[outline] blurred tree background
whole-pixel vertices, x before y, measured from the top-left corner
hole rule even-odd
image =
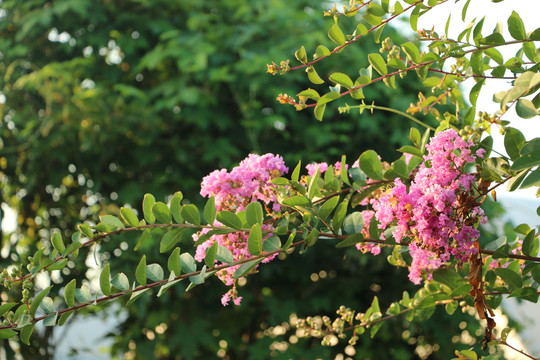
[[[266,63],[291,58],[300,45],[313,50],[320,43],[331,45],[326,33],[332,19],[321,16],[325,4],[309,1],[222,0],[218,1],[178,0],[2,0],[0,14],[0,171],[1,201],[17,212],[18,228],[12,233],[3,233],[0,265],[24,259],[37,248],[47,247],[51,230],[58,230],[68,238],[78,224],[104,213],[116,214],[125,203],[137,209],[145,192],[162,201],[179,189],[193,202],[203,202],[198,194],[201,178],[216,168],[232,167],[250,153],[280,153],[291,168],[300,160],[336,162],[345,153],[351,164],[365,149],[373,148],[386,159],[396,159],[395,146],[407,143],[407,129],[413,124],[389,114],[339,116],[335,111],[321,123],[308,111],[296,113],[292,107],[279,105],[274,99],[281,91],[294,96],[306,81],[303,73],[289,74],[286,80],[266,74]],[[462,325],[465,315],[447,316],[442,309],[434,314],[430,321],[414,325],[400,318],[383,326],[376,341],[362,335],[354,353],[344,343],[329,349],[312,340],[298,339],[288,323],[293,317],[333,311],[342,304],[357,309],[368,308],[374,294],[379,296],[382,309],[399,296],[395,289],[408,282],[406,273],[385,265],[387,253],[375,258],[353,250],[337,250],[323,241],[303,256],[293,253],[288,261],[277,260],[264,266],[241,287],[242,306],[223,308],[219,300],[227,288],[215,281],[186,293],[182,282],[160,298],[145,295],[129,308],[119,310],[128,316],[110,335],[114,340],[111,357],[145,359],[296,359],[335,358],[340,352],[357,359],[448,359],[457,347],[447,335],[464,330],[475,336],[478,324]],[[378,85],[366,90],[367,102],[402,109],[415,100],[421,84],[413,77],[398,82],[399,92]],[[100,244],[99,262],[119,257],[123,260],[111,262],[112,272],[123,271],[132,275],[140,257],[130,253],[138,239],[127,236]],[[19,349],[24,359],[54,358],[55,348],[51,331],[35,333],[31,346]],[[367,66],[366,54],[372,44],[369,40],[348,48],[340,58],[341,68]],[[82,265],[71,262],[68,269],[49,281],[60,284],[77,277],[79,283],[87,277]],[[151,241],[142,248],[150,262],[167,261]],[[331,58],[316,68],[322,77],[334,71]],[[9,359],[15,355],[11,345],[0,342]],[[188,233],[180,246],[193,247]],[[382,37],[399,35],[389,26]],[[2,288],[2,302],[13,296]],[[470,340],[464,339],[461,348],[469,348]],[[416,337],[419,326],[424,336]]]

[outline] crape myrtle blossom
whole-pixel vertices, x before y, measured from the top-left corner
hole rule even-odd
[[[305,167],[308,171],[308,176],[314,176],[318,168],[320,174],[322,174],[328,170],[329,166],[326,162],[322,162],[324,163],[312,163],[305,166]],[[336,176],[340,175],[341,173],[341,163],[342,162],[338,161],[334,164],[334,172]],[[348,170],[348,166],[346,163],[346,167]]]
[[[472,141],[465,142],[454,129],[450,129],[438,133],[426,147],[428,154],[424,156],[424,162],[419,167],[408,189],[399,178],[395,180],[393,186],[376,199],[372,199],[371,203],[380,228],[384,229],[394,225],[393,237],[400,243],[405,237],[410,240],[409,250],[412,258],[409,279],[416,284],[421,284],[423,274],[427,274],[430,279],[431,273],[449,261],[452,255],[461,263],[465,262],[478,251],[474,244],[480,233],[475,227],[479,223],[486,223],[484,212],[474,200],[472,184],[476,179],[475,175],[465,172],[466,165],[474,163],[475,157],[471,153]],[[483,158],[483,152],[477,151],[475,155]]]
[[[268,212],[280,211],[280,206],[275,195],[274,186],[270,181],[281,176],[288,171],[281,156],[270,154],[261,155],[251,154],[230,172],[225,169],[215,171],[204,177],[201,186],[201,195],[209,197],[214,196],[217,211],[227,210],[236,213],[244,210],[250,202],[260,201],[264,204]],[[234,260],[238,260],[251,257],[247,247],[249,234],[245,232],[232,232],[234,233],[214,235],[197,247],[195,259],[200,262],[204,261],[207,248],[216,243],[229,249],[233,255]],[[236,291],[233,275],[240,265],[221,270],[217,274],[218,278],[228,286],[234,286],[222,297],[222,304],[227,305],[232,298],[234,305],[239,305],[241,300]],[[262,241],[272,236],[272,226],[263,223],[262,230],[267,232]],[[205,229],[192,236],[196,242],[201,235],[208,233],[210,229]],[[265,258],[263,262],[271,261],[276,255]],[[216,226],[223,225],[216,220],[212,225]]]

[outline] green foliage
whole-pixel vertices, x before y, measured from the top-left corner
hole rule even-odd
[[[539,185],[540,146],[537,138],[529,141],[502,118],[513,105],[519,117],[529,119],[538,116],[539,55],[533,41],[539,39],[538,30],[528,33],[515,10],[507,20],[507,29],[514,40],[505,39],[500,24],[487,36],[482,35],[484,19],[470,23],[455,40],[421,29],[420,40],[427,42],[427,50],[421,53],[417,42],[401,38],[385,25],[402,13],[409,13],[411,29],[417,31],[418,19],[440,2],[407,0],[390,5],[389,1],[349,2],[340,13],[335,7],[324,14],[333,16],[333,22],[324,23],[308,3],[222,1],[218,4],[153,0],[133,4],[81,1],[46,3],[33,0],[24,3],[5,1],[5,20],[0,25],[0,40],[3,44],[2,113],[7,126],[1,127],[0,160],[4,200],[19,212],[18,245],[6,248],[10,257],[22,265],[2,274],[8,301],[0,306],[0,339],[19,339],[31,347],[47,347],[32,339],[35,322],[50,327],[63,324],[76,309],[102,309],[116,299],[126,307],[130,317],[120,325],[112,354],[129,354],[135,342],[139,358],[207,358],[215,356],[220,340],[226,340],[229,358],[332,358],[342,350],[338,340],[354,329],[349,344],[361,343],[364,357],[406,358],[413,351],[400,327],[383,327],[384,322],[404,321],[408,326],[440,324],[436,307],[444,305],[449,325],[459,320],[456,308],[475,309],[487,323],[486,338],[491,340],[491,308],[499,307],[503,295],[538,302],[538,233],[527,226],[517,226],[513,242],[502,236],[483,247],[460,270],[449,267],[435,272],[422,288],[406,284],[400,269],[389,271],[384,260],[397,267],[411,266],[406,242],[397,244],[390,228],[383,234],[374,218],[366,231],[364,215],[355,209],[366,198],[380,195],[395,178],[408,184],[422,162],[430,135],[452,127],[486,151],[485,159],[476,161],[481,180],[474,186],[477,198],[458,200],[474,202],[488,195],[490,183],[507,184],[510,191]],[[346,154],[336,168],[301,177],[300,161],[289,178],[275,178],[272,185],[283,211],[272,211],[253,201],[241,212],[217,210],[214,196],[202,207],[198,200],[190,204],[176,189],[179,183],[190,196],[198,190],[198,180],[218,163],[225,167],[249,152],[282,149],[285,159],[327,160],[344,153],[359,156],[359,168],[346,169]],[[303,89],[294,98],[280,93],[278,100],[301,110],[313,107],[315,118],[326,123],[305,123],[307,112],[292,114],[268,105],[281,81],[260,74],[267,58],[286,58],[293,47],[299,67],[285,60],[267,66],[269,73],[291,76],[291,83],[302,81],[302,68],[316,89]],[[224,269],[232,269],[234,295],[240,286],[249,306],[217,312],[219,293],[198,286]],[[206,248],[201,268],[193,256],[193,236],[199,230],[197,246],[214,236],[240,232],[247,236],[248,257],[237,259],[230,249],[216,242]],[[511,88],[493,96],[501,109],[493,114],[476,113],[476,101],[487,77],[504,78],[511,72]],[[370,121],[338,121],[330,110],[348,94],[361,105],[339,107],[341,113],[356,108],[361,116],[374,115]],[[102,265],[98,292],[85,282],[83,260],[92,252]],[[505,133],[506,155],[491,156],[492,138],[480,139],[494,127]],[[426,128],[423,136],[417,128],[407,130],[412,144],[404,144],[406,123],[378,117],[374,110],[394,113]],[[64,285],[33,289],[35,276],[61,270]],[[384,242],[385,256],[370,260],[355,249],[336,249]],[[439,336],[436,331],[425,334],[425,341],[441,348],[441,358],[448,358],[447,332]],[[327,315],[308,317],[293,325],[286,319],[339,307],[335,321]],[[336,348],[328,349],[297,337],[290,324]],[[510,41],[522,47],[514,57],[506,60],[496,48]],[[425,88],[415,105],[403,93],[422,83]],[[281,326],[286,349],[275,352],[275,325]],[[350,47],[372,32],[381,49],[366,42],[364,49]],[[256,267],[270,256],[295,257],[292,261]],[[160,336],[153,342],[142,341],[141,329],[155,329]],[[478,359],[475,350],[460,348],[455,353],[460,358]],[[469,94],[462,94],[460,84],[471,76],[476,82]],[[405,154],[394,161],[382,161],[395,147]],[[500,264],[493,269],[483,268],[483,256]],[[245,280],[261,269],[258,281]],[[506,346],[507,330],[497,342]],[[469,0],[463,5],[462,16],[465,20]],[[407,75],[421,80],[399,81]],[[301,32],[296,24],[307,21]],[[165,271],[163,256],[169,253]]]

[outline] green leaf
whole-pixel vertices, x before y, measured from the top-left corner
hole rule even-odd
[[[332,74],[331,74],[329,78],[332,81],[348,89],[350,89],[353,87],[353,83],[349,76],[343,73],[336,72]]]
[[[107,296],[111,295],[110,274],[110,265],[111,264],[107,263],[100,273],[99,284],[100,282],[100,288],[102,292],[105,296]]]
[[[11,302],[12,303],[8,303],[0,305],[0,316],[4,316],[8,311],[16,305],[17,305],[17,303]]]
[[[483,51],[486,56],[493,60],[500,65],[502,65],[504,62],[503,58],[500,52],[495,48],[488,48]]]
[[[362,231],[364,224],[364,220],[363,216],[361,212],[353,212],[345,217],[343,225],[344,229],[346,233],[351,234],[359,233]]]
[[[535,257],[538,255],[539,245],[539,241],[538,237],[534,236],[536,235],[534,230],[531,230],[525,237],[522,244],[522,250],[524,255]]]
[[[522,118],[527,119],[532,118],[538,115],[538,112],[536,108],[533,103],[529,100],[524,98],[520,98],[517,103],[516,106],[516,111],[518,115]]]
[[[84,284],[85,285],[82,285],[80,289],[76,289],[75,292],[75,297],[79,303],[89,303],[92,299],[90,289],[88,285]]]
[[[66,312],[61,315],[59,321],[58,319],[58,324],[59,326],[63,326],[68,319],[74,312],[75,311],[69,311],[67,312]]]
[[[386,25],[387,24],[382,24],[376,31],[374,37],[375,44],[376,43],[380,43],[380,38],[382,35],[382,33]],[[369,4],[375,4],[373,2]]]
[[[15,330],[7,329],[0,329],[0,339],[8,339],[17,335],[17,332],[13,331]]]
[[[168,259],[168,268],[170,272],[176,274],[174,275],[179,276],[181,273],[180,252],[180,248],[178,246],[171,254]]]
[[[360,233],[355,233],[335,245],[336,248],[340,248],[347,247],[355,245],[364,241],[364,236]]]
[[[502,45],[506,42],[503,36],[499,33],[492,33],[486,37],[479,40],[479,43],[483,45]]]
[[[520,189],[530,188],[531,187],[536,186],[536,187],[540,186],[540,168],[537,168],[529,174],[525,180],[521,183]]]
[[[511,15],[508,19],[508,29],[512,37],[517,40],[521,40],[526,39],[526,34],[523,22],[519,15],[518,15],[516,11],[512,11]]]
[[[308,198],[312,200],[315,195],[315,194],[319,192],[319,188],[318,183],[320,176],[319,170],[317,167],[315,174],[311,176],[308,185]]]
[[[524,135],[518,130],[514,128],[508,128],[504,138],[504,145],[507,153],[513,161],[520,157],[520,151],[526,142]]]
[[[136,269],[136,274],[135,272],[136,279],[140,285],[145,286],[146,284],[146,255],[143,255]]]
[[[146,276],[151,280],[155,282],[158,282],[164,279],[164,271],[160,264],[154,263],[146,266]]]
[[[309,88],[305,90],[304,90],[297,94],[297,96],[301,96],[309,98],[315,100],[313,101],[317,101],[320,99],[320,95],[319,94],[316,90]]]
[[[22,342],[27,345],[30,345],[30,338],[32,334],[35,327],[36,323],[33,323],[22,328],[19,336]]]
[[[511,290],[519,289],[522,285],[522,279],[517,273],[510,269],[504,268],[498,268],[493,271],[509,286]]]
[[[483,59],[483,52],[481,51],[476,51],[471,54],[469,65],[470,65],[472,69],[474,74],[477,75],[482,76],[483,74],[483,64],[484,66]]]
[[[182,207],[181,202],[183,198],[183,193],[179,191],[174,194],[170,201],[170,208],[171,214],[174,219],[176,223],[183,223],[184,221],[183,217],[181,214]]]
[[[29,315],[32,318],[34,318],[37,310],[39,306],[44,298],[52,288],[54,286],[50,286],[45,289],[41,291],[38,295],[35,296],[30,306]]]
[[[382,6],[377,3],[373,2],[370,2],[366,11],[376,16],[380,16],[379,17],[386,15],[387,12],[386,12]]]
[[[536,283],[540,284],[540,264],[536,264],[536,265],[531,271],[532,278],[533,278]]]
[[[153,224],[155,221],[155,217],[152,211],[153,206],[155,203],[155,197],[151,194],[145,194],[144,198],[143,199],[143,212],[145,220],[150,224]]]
[[[157,202],[152,206],[152,211],[154,215],[157,222],[163,224],[170,224],[172,220],[170,211],[166,204],[162,202]]]
[[[180,259],[181,267],[184,273],[192,273],[196,271],[196,264],[194,259],[192,255],[188,253],[184,253],[180,255]]]
[[[323,116],[326,108],[326,104],[321,104],[323,105],[316,105],[314,109],[314,114],[316,119],[320,121],[324,120],[323,119]]]
[[[18,308],[15,314],[15,322],[17,325],[16,329],[17,328],[22,328],[30,324],[31,324],[32,318],[30,315],[26,314],[20,314],[18,317],[17,314],[19,309]]]
[[[232,252],[226,247],[218,244],[218,246],[216,256],[216,260],[229,264],[233,262],[234,262],[234,258]]]
[[[174,273],[171,273],[169,277],[168,282],[162,285],[157,295],[159,297],[169,288],[181,281],[182,279],[178,279],[174,280],[175,278]]]
[[[445,269],[440,269],[434,272],[433,273],[433,280],[444,284],[449,287],[452,291],[465,282],[465,279],[454,270],[449,268]]]
[[[153,229],[150,228],[146,228],[148,229],[145,229],[139,238],[139,239],[134,249],[136,251],[140,248],[147,239],[151,237],[151,234]]]
[[[195,205],[191,204],[190,204],[183,206],[181,212],[182,217],[189,223],[193,225],[198,226],[200,225],[200,214],[198,209]]]
[[[369,62],[378,73],[383,76],[387,75],[388,73],[387,67],[385,62],[383,58],[380,54],[376,53],[368,54],[368,58]]]
[[[236,229],[241,229],[242,227],[242,222],[238,216],[232,212],[223,210],[217,214],[217,220],[226,226]]]
[[[420,158],[424,157],[423,156],[422,152],[416,147],[415,146],[405,145],[407,146],[403,146],[397,150],[404,153],[412,154]]]
[[[383,180],[382,169],[382,164],[376,152],[372,150],[367,150],[360,156],[359,161],[360,169],[370,178],[374,180]]]
[[[283,251],[285,251],[289,249],[293,242],[295,237],[296,237],[296,229],[293,229],[286,242],[284,246],[283,247]]]
[[[321,97],[318,101],[317,104],[317,106],[328,103],[340,97],[340,94],[339,94],[335,92],[329,92]]]
[[[526,143],[526,145],[521,149],[521,153],[522,155],[530,153],[537,150],[540,150],[540,138],[534,138]]]
[[[88,224],[84,223],[85,224],[80,224],[78,225],[78,229],[86,236],[91,239],[95,236],[94,235],[92,231],[92,229]]]
[[[115,231],[126,228],[122,221],[118,218],[114,216],[110,215],[102,215],[104,216],[100,216],[100,222],[104,223],[110,231]]]
[[[291,178],[292,181],[294,182],[298,182],[299,180],[300,173],[301,167],[301,160],[299,160],[299,161],[292,173]]]
[[[510,245],[506,244],[495,250],[495,251],[493,255],[492,254],[493,259],[503,258],[507,258],[509,254],[511,249]]]
[[[480,91],[485,82],[483,78],[482,81],[477,82],[472,88],[469,94],[469,100],[472,106],[476,106],[477,101],[479,94]]]
[[[396,15],[401,14],[404,10],[400,2],[398,1],[397,1],[391,6],[390,11],[392,15]]]
[[[75,303],[74,300],[76,284],[76,279],[72,279],[64,288],[64,299],[66,303],[69,307],[74,307]]]
[[[462,10],[462,20],[464,23],[466,16],[466,15],[468,8],[469,5],[471,0],[467,0]]]
[[[54,312],[54,302],[52,298],[45,296],[47,297],[44,297],[39,307],[43,309],[47,315]]]
[[[246,220],[248,224],[248,225],[253,226],[251,225],[257,224],[262,225],[263,219],[263,210],[261,205],[258,201],[254,201],[249,204],[246,208]]]
[[[410,16],[410,20],[409,18],[411,29],[416,32],[417,31],[417,27],[418,19],[420,11],[422,8],[422,4],[420,4],[415,7]]]
[[[51,242],[55,250],[56,249],[59,252],[57,253],[63,254],[65,250],[66,249],[59,232],[55,232],[52,237],[51,240]]]
[[[337,205],[339,201],[339,196],[335,196],[323,203],[319,210],[319,215],[322,220],[326,220],[326,219]]]
[[[246,275],[256,267],[262,260],[263,259],[259,259],[251,261],[250,261],[241,265],[235,272],[233,275],[233,279],[237,279],[242,277]]]
[[[310,207],[311,205],[311,201],[307,198],[304,196],[299,195],[295,195],[295,196],[290,197],[283,200],[282,204],[289,206],[297,206]]]
[[[485,17],[483,17],[474,28],[473,33],[473,38],[475,41],[476,42],[480,39],[482,35],[481,34],[482,28],[484,23]]]
[[[510,169],[513,171],[518,171],[530,168],[536,166],[540,165],[540,150],[538,150],[526,154],[522,156],[515,160]]]
[[[309,81],[315,84],[323,84],[324,82],[324,80],[320,77],[316,71],[313,66],[310,66],[306,68],[306,72],[308,76]]]
[[[308,233],[304,240],[304,242],[307,247],[312,246],[316,243],[319,237],[320,232],[316,229],[313,229],[312,231]]]
[[[505,236],[500,236],[500,237],[493,241],[486,244],[485,249],[493,251],[499,248],[505,244],[506,244],[507,240],[507,237]]]
[[[346,41],[346,38],[344,34],[336,22],[330,29],[328,33],[328,37],[333,41],[339,45],[344,45]]]
[[[251,255],[256,256],[260,255],[262,250],[262,234],[261,225],[257,223],[252,226],[252,227],[249,234],[248,241],[248,251],[249,251]]]
[[[184,231],[185,231],[185,228],[176,228],[167,232],[162,238],[160,242],[160,253],[164,253],[168,251],[174,247],[181,239]]]
[[[132,227],[137,227],[139,223],[139,220],[133,209],[124,207],[121,207],[120,211],[121,213],[122,218],[126,224]]]
[[[536,28],[533,32],[532,31],[529,37],[531,40],[538,41],[540,40],[540,28]]]
[[[337,208],[334,214],[332,221],[332,228],[333,232],[337,234],[337,232],[338,234],[344,219],[347,212],[348,200],[345,199]]]
[[[281,248],[281,242],[279,238],[279,237],[274,235],[269,238],[265,239],[263,243],[263,250],[266,252],[271,252],[277,250]]]
[[[129,281],[127,277],[124,273],[118,273],[111,281],[111,285],[112,285],[121,291],[121,292],[129,290]]]
[[[304,64],[307,63],[307,56],[306,51],[304,46],[303,45],[300,49],[295,52],[295,56],[297,60]]]
[[[326,46],[322,45],[318,45],[316,49],[316,51],[313,57],[315,59],[316,59],[328,56],[332,53],[330,51]]]
[[[534,303],[538,303],[539,295],[536,288],[530,287],[524,287],[516,290],[512,292],[509,296],[510,297],[516,297],[530,301]]]
[[[216,217],[217,210],[216,209],[215,200],[214,196],[213,196],[208,199],[208,200],[204,208],[203,213],[204,218],[207,223],[211,225],[213,224]]]
[[[418,64],[421,60],[420,52],[417,46],[411,42],[406,42],[408,43],[402,44],[402,48],[403,50],[406,54],[410,62],[415,63],[413,64]]]
[[[130,297],[126,304],[126,306],[130,306],[132,304],[146,292],[149,290],[150,290],[150,288],[146,288],[141,290],[132,292]]]
[[[528,59],[533,62],[537,63],[539,59],[538,55],[537,54],[537,50],[534,44],[534,42],[523,42],[522,47],[523,51]]]
[[[215,242],[215,243],[210,246],[210,247],[206,249],[206,254],[204,260],[205,263],[208,268],[213,268],[215,263],[216,256],[219,243]]]
[[[59,313],[55,313],[46,317],[43,321],[43,325],[46,326],[54,326],[56,325],[57,315]]]
[[[367,34],[368,33],[368,29],[361,23],[359,23],[356,28],[356,32],[357,36],[363,36]]]

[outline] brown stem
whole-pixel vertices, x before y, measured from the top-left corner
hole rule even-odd
[[[521,354],[531,359],[535,360],[538,359],[528,354],[523,351],[518,349],[504,341],[500,340],[498,341],[500,345],[505,345],[512,349],[513,350],[520,353]]]
[[[363,37],[368,34],[384,25],[398,16],[406,12],[424,0],[418,0],[406,8],[401,13],[394,15],[383,21],[379,24],[368,30],[365,35],[359,35],[349,40],[342,45],[337,47],[327,55],[318,58],[314,60],[298,66],[289,68],[289,71],[295,70],[311,66],[316,63],[340,51],[347,46]],[[449,0],[445,0],[445,2]]]
[[[107,296],[103,297],[71,307],[57,311],[56,314],[59,315],[100,303],[120,297],[129,294],[157,287],[176,280],[181,280],[201,274],[201,270],[177,276],[171,280],[167,279],[123,291]],[[277,250],[266,252],[260,255],[242,259],[229,264],[225,264],[208,269],[208,272],[218,271],[260,259],[263,259],[284,251],[283,249],[277,249]],[[51,315],[53,313],[34,318],[30,321],[34,323],[44,319]],[[0,330],[5,329],[13,328],[18,325],[12,322],[10,325],[0,326]],[[304,240],[291,244],[291,247],[296,247],[302,244]]]

